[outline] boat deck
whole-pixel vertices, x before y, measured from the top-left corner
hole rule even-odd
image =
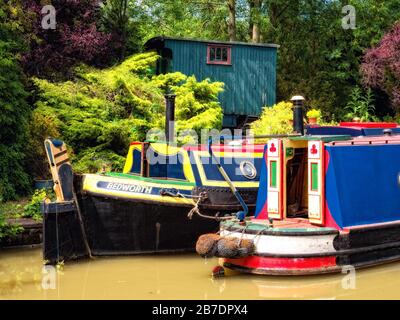
[[[251,223],[258,224],[260,224],[264,226],[269,226],[272,228],[280,229],[281,228],[299,228],[303,229],[308,228],[321,229],[321,227],[311,224],[308,219],[300,218],[288,218],[290,219],[278,220],[272,220],[272,225],[269,220],[262,219],[264,220],[258,219],[253,219],[252,218]]]
[[[223,229],[232,232],[245,232],[251,234],[260,234],[283,235],[312,235],[333,234],[337,234],[339,231],[333,228],[317,226],[309,223],[307,219],[297,218],[290,218],[281,221],[275,220],[271,224],[269,220],[253,219],[249,219],[244,223],[240,223],[237,221],[230,221],[222,222],[221,227]]]

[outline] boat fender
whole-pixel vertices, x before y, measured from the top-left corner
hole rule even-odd
[[[234,258],[239,255],[238,254],[239,247],[237,243],[237,239],[233,238],[221,238],[218,242],[217,249],[218,247],[217,253],[219,257],[228,258]]]
[[[216,234],[205,234],[200,236],[196,244],[196,252],[200,255],[205,258],[210,257],[214,257],[216,254],[217,248],[217,244],[220,238],[222,238],[218,235]]]
[[[253,241],[249,239],[241,239],[233,237],[221,237],[215,234],[205,234],[200,236],[196,244],[196,252],[203,257],[207,258],[210,257],[235,258],[239,258],[246,257],[253,254],[255,250],[255,246]]]

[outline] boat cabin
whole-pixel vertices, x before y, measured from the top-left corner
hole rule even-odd
[[[377,125],[373,128],[346,124],[336,127],[319,127],[323,135],[308,135],[269,140],[265,148],[263,165],[261,169],[260,184],[257,202],[256,219],[286,220],[296,218],[306,221],[312,225],[340,229],[361,225],[394,221],[400,219],[400,187],[399,183],[400,165],[400,136],[392,133],[399,131],[397,125]],[[368,134],[370,130],[389,130],[383,135],[372,136]],[[332,132],[360,133],[359,137],[343,134],[328,134]],[[318,132],[318,127],[314,127],[311,131]]]

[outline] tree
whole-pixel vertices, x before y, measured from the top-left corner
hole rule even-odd
[[[24,3],[24,9],[26,16],[30,23],[29,28],[26,32],[26,39],[30,48],[29,52],[23,56],[24,68],[28,75],[33,75],[49,77],[57,77],[65,78],[71,75],[69,71],[77,64],[82,62],[93,65],[100,66],[108,65],[114,61],[115,53],[114,49],[120,50],[121,44],[112,34],[100,31],[98,27],[100,16],[99,0],[84,0],[80,1],[68,0],[54,0],[50,2],[56,9],[56,29],[43,29],[41,22],[44,16],[41,12],[42,8],[42,1],[38,0],[26,0]]]
[[[228,5],[229,13],[228,24],[228,28],[229,40],[232,41],[236,41],[236,1],[234,0],[228,0],[227,5]]]
[[[278,101],[287,99],[294,94],[301,94],[306,97],[308,106],[322,110],[324,116],[337,119],[344,115],[344,109],[355,85],[361,85],[360,65],[365,50],[378,42],[382,35],[400,16],[400,3],[395,0],[352,0],[348,1],[298,0],[267,0],[262,11],[268,18],[268,22],[261,29],[261,37],[267,42],[272,42],[280,45],[278,53]],[[356,29],[346,30],[342,28],[342,7],[348,4],[353,5],[356,10]],[[379,114],[384,106],[378,103],[380,97],[374,92],[377,98],[376,110]]]
[[[23,76],[17,57],[24,48],[20,32],[21,28],[17,16],[22,13],[21,7],[18,1],[8,1],[10,2],[0,4],[0,112],[0,201],[12,199],[16,198],[20,194],[25,194],[30,188],[30,184],[29,177],[25,170],[25,151],[27,134],[26,133],[27,122],[30,112],[30,110],[26,100],[28,95],[24,87]]]
[[[252,42],[257,43],[261,42],[260,41],[260,32],[261,16],[261,12],[262,0],[252,0],[251,2],[251,6],[252,26]]]
[[[379,89],[387,93],[390,97],[392,106],[399,115],[400,111],[400,41],[400,23],[396,23],[390,31],[384,35],[382,39],[378,45],[368,50],[365,55],[363,63],[361,67],[364,84],[372,88]]]
[[[118,58],[122,61],[127,56],[133,53],[136,53],[140,51],[140,46],[142,42],[143,34],[140,29],[140,25],[147,22],[142,20],[143,18],[143,13],[137,1],[127,0],[109,0],[101,3],[101,20],[102,30],[111,34],[115,42],[120,44],[120,47],[116,49]]]

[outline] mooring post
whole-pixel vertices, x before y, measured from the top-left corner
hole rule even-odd
[[[175,101],[176,95],[174,94],[165,94],[166,110],[166,117],[165,130],[166,142],[169,143],[174,142],[174,138],[175,134],[174,130],[175,112]]]
[[[304,105],[305,98],[302,96],[292,96],[291,100],[294,106],[293,109],[293,132],[299,134],[304,135],[304,125],[303,121]]]

